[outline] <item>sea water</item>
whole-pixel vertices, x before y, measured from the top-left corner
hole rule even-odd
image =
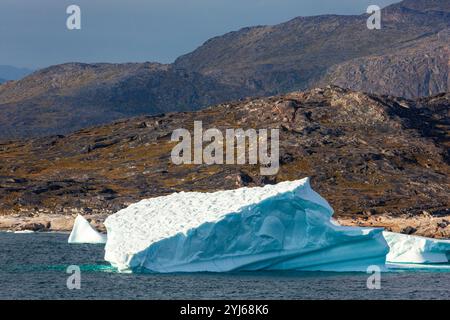
[[[408,271],[381,273],[381,289],[368,289],[367,280],[370,275],[365,273],[286,272],[254,272],[216,274],[212,273],[190,274],[126,274],[118,273],[104,261],[104,245],[67,245],[68,234],[56,233],[41,233],[19,234],[0,232],[0,299],[450,299],[450,272],[419,272]],[[67,280],[72,274],[65,272],[70,265],[80,266],[80,289],[68,289]]]

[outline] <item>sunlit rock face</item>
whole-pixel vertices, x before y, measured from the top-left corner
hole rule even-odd
[[[132,205],[107,218],[105,224],[108,232],[105,259],[121,271],[146,272],[215,272],[273,270],[350,271],[366,271],[369,265],[384,266],[388,247],[380,229],[339,226],[332,218],[333,210],[321,196],[311,189],[308,178],[296,181],[261,187],[247,188],[212,193],[184,192],[142,201]]]

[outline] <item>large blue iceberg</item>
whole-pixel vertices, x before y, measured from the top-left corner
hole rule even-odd
[[[344,271],[366,271],[368,266],[376,265],[383,269],[389,248],[381,229],[340,226],[332,217],[333,209],[321,196],[311,189],[308,179],[281,183],[264,187],[248,188],[211,193],[184,192],[141,201],[126,208],[107,218],[105,223],[108,233],[108,239],[105,248],[105,259],[121,271],[144,272],[215,272],[273,270]]]

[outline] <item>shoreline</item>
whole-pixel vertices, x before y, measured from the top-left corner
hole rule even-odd
[[[405,215],[399,216],[379,215],[350,217],[344,216],[338,216],[334,218],[343,226],[355,226],[362,227],[383,228],[388,231],[432,238],[441,239],[450,238],[450,216],[435,217],[425,213],[424,214],[413,216]],[[42,215],[30,216],[13,215],[9,216],[0,216],[0,231],[8,231],[12,232],[21,231],[50,232],[69,233],[71,232],[76,215],[40,214]],[[106,229],[103,223],[108,215],[83,215],[97,231],[105,233]]]
[[[22,231],[49,232],[59,232],[70,233],[73,227],[74,222],[77,215],[40,214],[42,215],[28,216],[13,215],[9,216],[0,216],[0,231],[13,231],[11,232]],[[104,227],[103,222],[107,216],[101,215],[83,215],[83,217],[87,219],[94,228],[100,232],[106,232],[106,228]]]
[[[371,227],[383,228],[387,231],[415,236],[419,236],[438,239],[450,239],[450,216],[435,217],[426,213],[421,215],[411,216],[407,215],[395,216],[378,215],[353,218],[354,217],[337,217],[337,221],[344,226]]]

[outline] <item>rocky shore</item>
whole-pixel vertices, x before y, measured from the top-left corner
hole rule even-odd
[[[434,217],[425,211],[422,215],[417,215],[411,216],[405,215],[397,217],[381,215],[365,217],[343,218],[338,218],[339,223],[346,226],[375,227],[381,227],[388,231],[405,234],[432,238],[443,239],[450,238],[450,216],[438,217]]]
[[[431,216],[428,212],[424,212],[420,215],[409,216],[405,215],[396,217],[387,215],[362,216],[346,217],[338,217],[337,220],[340,224],[347,226],[372,227],[378,227],[383,228],[388,231],[426,237],[441,239],[450,238],[450,216],[436,217]],[[15,214],[16,215],[4,216],[0,216],[0,231],[22,231],[27,230],[39,232],[71,232],[76,215],[71,215],[63,216],[55,214],[40,214],[33,216],[23,216]],[[103,223],[108,215],[94,214],[84,216],[94,228],[101,232],[105,232],[106,230]]]
[[[72,229],[76,215],[69,215],[65,216],[54,214],[43,214],[32,216],[22,216],[15,214],[7,216],[0,216],[0,231],[24,231],[26,230],[38,232],[70,232]],[[104,227],[103,222],[107,216],[90,215],[86,215],[85,218],[89,221],[91,225],[99,231],[104,232],[106,231]]]

